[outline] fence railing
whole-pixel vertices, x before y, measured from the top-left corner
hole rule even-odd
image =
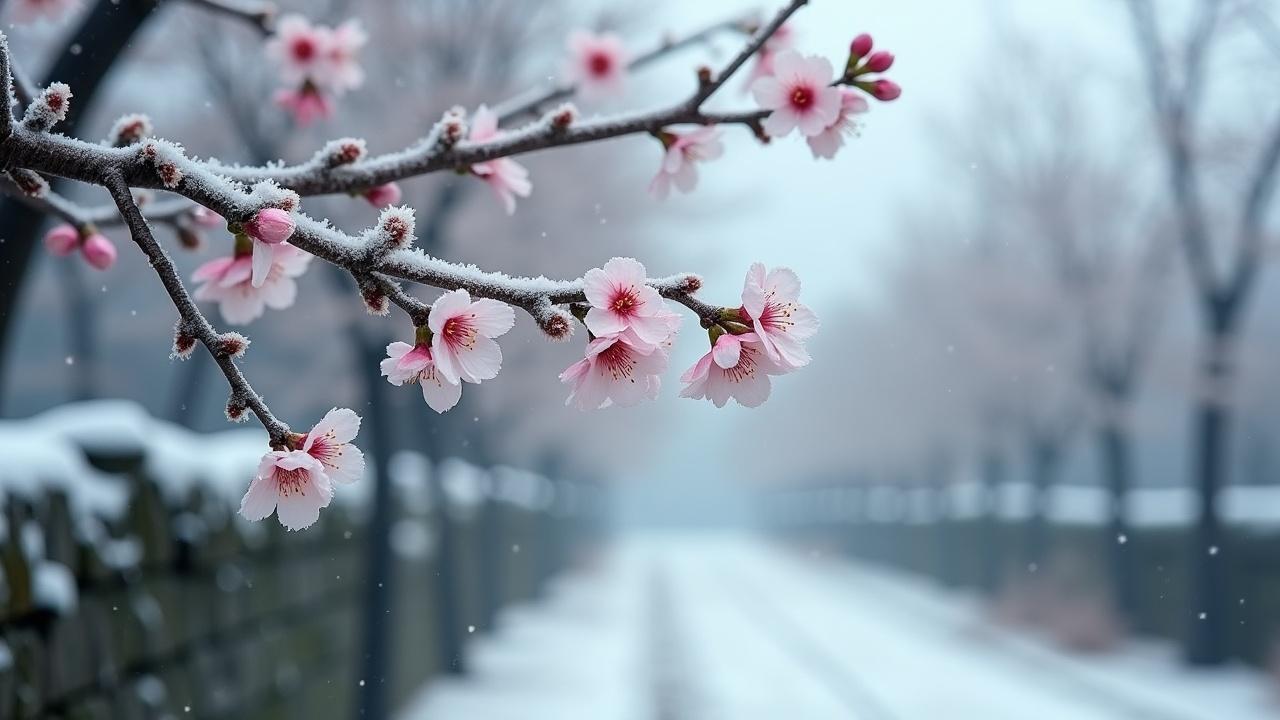
[[[347,718],[356,716],[363,686],[379,683],[394,708],[438,674],[463,672],[465,638],[492,628],[499,607],[534,597],[594,529],[602,500],[598,491],[507,469],[482,470],[452,459],[434,465],[418,454],[400,453],[388,469],[394,481],[392,612],[384,678],[364,677],[362,606],[366,581],[367,498],[353,485],[306,532],[286,533],[273,519],[250,525],[234,513],[264,447],[258,434],[246,430],[199,437],[149,419],[126,406],[83,406],[26,422],[0,424],[0,489],[4,490],[0,549],[0,719],[53,717],[124,720],[158,718]]]
[[[1185,643],[1187,629],[1201,614],[1188,593],[1192,553],[1205,553],[1224,565],[1225,586],[1215,589],[1225,597],[1230,656],[1261,666],[1277,662],[1280,635],[1280,487],[1228,487],[1221,502],[1227,531],[1222,547],[1193,547],[1193,506],[1187,492],[1176,488],[1145,488],[1132,491],[1123,499],[1130,519],[1124,535],[1113,535],[1105,489],[1081,486],[1056,488],[1039,510],[1025,498],[1025,488],[1003,487],[992,498],[978,498],[973,488],[881,485],[816,487],[767,493],[759,511],[774,533],[785,538],[931,578],[945,586],[974,590],[990,598],[992,611],[1010,621],[1037,626],[1082,649],[1098,649],[1128,632]],[[1128,603],[1120,603],[1112,565],[1117,554],[1125,556]]]

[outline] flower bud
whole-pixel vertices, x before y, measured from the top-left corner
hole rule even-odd
[[[862,33],[855,37],[850,46],[850,53],[854,56],[860,58],[865,56],[872,51],[873,43],[872,37],[866,33]]]
[[[127,114],[116,120],[107,138],[109,144],[119,147],[125,147],[141,141],[143,138],[153,134],[153,126],[149,117],[143,114]]]
[[[203,206],[197,206],[192,212],[191,216],[196,225],[205,228],[212,228],[225,227],[225,219],[217,213]]]
[[[243,224],[243,228],[246,234],[255,239],[268,244],[277,244],[285,241],[291,237],[296,227],[296,223],[288,212],[277,208],[265,208],[257,213],[253,219]]]
[[[901,94],[901,89],[899,85],[887,79],[881,79],[873,83],[871,87],[871,94],[878,100],[887,102],[897,99]]]
[[[67,256],[76,250],[80,242],[80,235],[77,229],[71,225],[63,223],[52,228],[45,234],[44,239],[45,248],[52,254],[58,256]]]
[[[242,356],[251,342],[247,338],[240,334],[235,332],[227,332],[219,335],[217,339],[216,354],[219,357],[238,358]]]
[[[180,224],[176,226],[176,234],[179,242],[185,250],[197,250],[203,245],[203,239],[198,229],[187,224]]]
[[[577,108],[572,103],[564,103],[559,107],[552,111],[550,119],[551,127],[554,131],[561,132],[568,129],[577,118],[578,114]]]
[[[58,122],[65,119],[72,94],[68,85],[64,83],[52,83],[36,98],[27,107],[24,118],[24,125],[30,130],[38,132],[48,131]]]
[[[196,345],[197,339],[184,320],[179,320],[176,324],[172,352],[172,356],[184,360],[188,359],[191,355]]]
[[[866,69],[871,72],[881,73],[890,69],[893,64],[895,57],[890,51],[877,51],[869,56],[866,63]]]
[[[372,205],[379,208],[391,206],[399,202],[402,197],[402,192],[398,184],[394,182],[390,182],[370,188],[363,193],[363,197]]]
[[[332,168],[354,163],[364,158],[367,152],[365,140],[358,138],[348,137],[332,141],[326,144],[317,155],[317,160],[327,167]]]
[[[359,286],[361,298],[369,314],[377,316],[384,316],[390,313],[390,301],[384,292],[373,281],[362,281]]]
[[[415,215],[413,210],[406,206],[384,208],[380,216],[376,230],[376,240],[381,247],[388,249],[398,249],[410,246],[414,240],[415,226]]]
[[[447,149],[452,147],[462,140],[467,133],[466,114],[464,109],[460,107],[454,107],[447,111],[443,116],[439,126],[437,141],[441,147]]]
[[[97,270],[106,270],[113,266],[117,258],[117,251],[113,243],[105,236],[100,233],[94,232],[84,240],[81,250],[87,262]]]
[[[246,411],[247,405],[244,400],[238,397],[232,397],[228,402],[225,413],[229,421],[234,422],[241,422],[247,419]]]

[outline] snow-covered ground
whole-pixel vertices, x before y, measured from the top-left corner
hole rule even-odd
[[[608,553],[601,565],[562,580],[547,601],[508,612],[493,637],[478,638],[471,649],[473,676],[432,683],[402,714],[402,720],[463,717],[479,720],[633,720],[755,720],[849,718],[876,720],[1257,720],[1280,717],[1280,698],[1260,673],[1243,668],[1194,673],[1177,665],[1170,647],[1138,644],[1108,655],[1072,656],[1032,637],[991,626],[973,600],[916,579],[843,560],[803,555],[739,535],[669,535],[626,538]]]

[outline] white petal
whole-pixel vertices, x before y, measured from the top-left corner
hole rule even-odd
[[[252,256],[251,285],[255,288],[261,288],[265,282],[270,272],[274,259],[274,246],[254,239],[252,243]]]
[[[715,364],[724,369],[732,369],[739,364],[742,350],[740,341],[732,335],[724,335],[718,339],[711,352]]]
[[[470,382],[476,383],[496,377],[501,369],[502,359],[501,350],[497,342],[481,335],[476,337],[472,348],[459,352],[457,356],[461,377]]]
[[[438,413],[443,413],[454,407],[459,402],[462,391],[461,385],[447,382],[437,373],[434,377],[420,379],[424,399],[429,406]]]
[[[265,477],[260,475],[251,482],[246,494],[243,496],[240,508],[240,514],[250,521],[259,521],[268,517],[275,511],[277,502],[277,495],[274,484],[269,475]]]
[[[471,303],[470,311],[474,317],[474,324],[477,330],[481,335],[491,338],[499,337],[509,331],[515,323],[515,316],[512,307],[504,303],[495,300],[484,298]]]

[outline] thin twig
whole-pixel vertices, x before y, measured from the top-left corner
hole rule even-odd
[[[186,0],[192,4],[219,14],[246,22],[265,35],[271,34],[274,30],[274,24],[277,13],[277,7],[271,2],[247,2],[240,0]]]
[[[289,446],[290,428],[273,415],[259,394],[255,391],[234,361],[233,355],[224,352],[224,337],[215,329],[198,308],[183,284],[170,258],[154,237],[142,213],[134,201],[129,187],[118,174],[108,174],[102,178],[129,230],[132,238],[147,257],[178,311],[187,331],[204,345],[222,371],[232,389],[232,401],[241,403],[254,413],[267,431],[273,446]]]
[[[553,103],[573,97],[579,90],[578,84],[564,82],[549,88],[537,89],[498,104],[493,108],[501,124],[539,113]],[[677,39],[666,38],[655,47],[631,59],[627,66],[628,71],[638,70],[668,55],[683,49],[706,41],[719,32],[741,30],[747,25],[745,17],[718,22]]]

